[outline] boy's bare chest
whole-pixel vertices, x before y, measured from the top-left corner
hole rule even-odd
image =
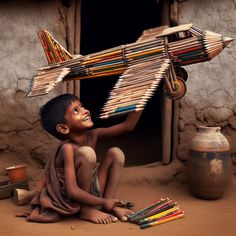
[[[87,141],[85,145],[88,146],[92,147],[95,151],[96,144],[97,142],[97,138],[94,134],[93,136],[93,132],[90,132],[91,133],[88,133],[87,138],[86,142]]]

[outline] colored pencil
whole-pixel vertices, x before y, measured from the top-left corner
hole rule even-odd
[[[143,216],[137,218],[137,223],[140,224],[140,221],[143,222],[141,221],[147,218],[157,214],[165,211],[170,209],[174,207],[177,207],[177,205],[175,202],[174,204],[172,200],[170,200],[162,204],[161,205],[154,208],[148,212],[144,215],[141,215]]]
[[[154,220],[156,220],[171,213],[175,212],[180,209],[178,208],[180,207],[170,207],[172,208],[162,211],[161,211],[157,213],[146,218],[142,219],[137,222],[140,224],[142,224],[150,222]]]
[[[161,198],[149,204],[145,207],[139,211],[132,215],[128,217],[131,222],[133,222],[137,220],[139,218],[143,216],[153,209],[154,208],[158,206],[159,206],[165,202],[166,202],[171,199],[167,198]]]
[[[185,216],[184,212],[181,212],[175,215],[174,213],[171,217],[171,215],[166,217],[167,218],[160,219],[156,221],[140,225],[141,230],[142,229],[145,229],[150,227],[159,225],[165,223],[166,223],[179,219],[183,218]]]

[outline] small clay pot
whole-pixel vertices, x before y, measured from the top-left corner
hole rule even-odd
[[[21,164],[22,165],[11,166],[4,169],[6,170],[11,183],[15,183],[25,181],[27,178],[27,165]]]

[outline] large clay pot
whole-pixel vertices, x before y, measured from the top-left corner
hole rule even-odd
[[[205,199],[216,199],[221,198],[225,190],[227,184],[231,175],[232,162],[230,154],[230,146],[226,138],[221,132],[221,127],[198,127],[198,131],[196,135],[191,142],[189,150],[189,158],[187,164],[188,180],[188,184],[191,192],[196,196]]]

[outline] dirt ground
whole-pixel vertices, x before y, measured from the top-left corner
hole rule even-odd
[[[217,200],[204,200],[194,197],[188,190],[183,173],[183,167],[177,161],[172,164],[165,166],[158,164],[150,166],[125,168],[123,178],[117,193],[117,197],[121,199],[132,200],[135,204],[134,211],[139,210],[154,200],[163,197],[168,197],[177,202],[182,210],[186,211],[186,215],[184,218],[157,226],[142,230],[139,226],[128,222],[125,223],[119,222],[106,225],[99,225],[80,220],[74,217],[70,217],[58,223],[42,224],[26,222],[24,218],[20,218],[14,217],[15,213],[24,211],[29,209],[29,206],[15,206],[11,199],[0,200],[0,235],[15,236],[35,236],[40,235],[51,236],[55,235],[60,236],[82,235],[91,236],[109,235],[118,236],[142,235],[181,236],[185,235],[190,236],[232,236],[236,235],[236,178],[233,174],[222,198]]]

